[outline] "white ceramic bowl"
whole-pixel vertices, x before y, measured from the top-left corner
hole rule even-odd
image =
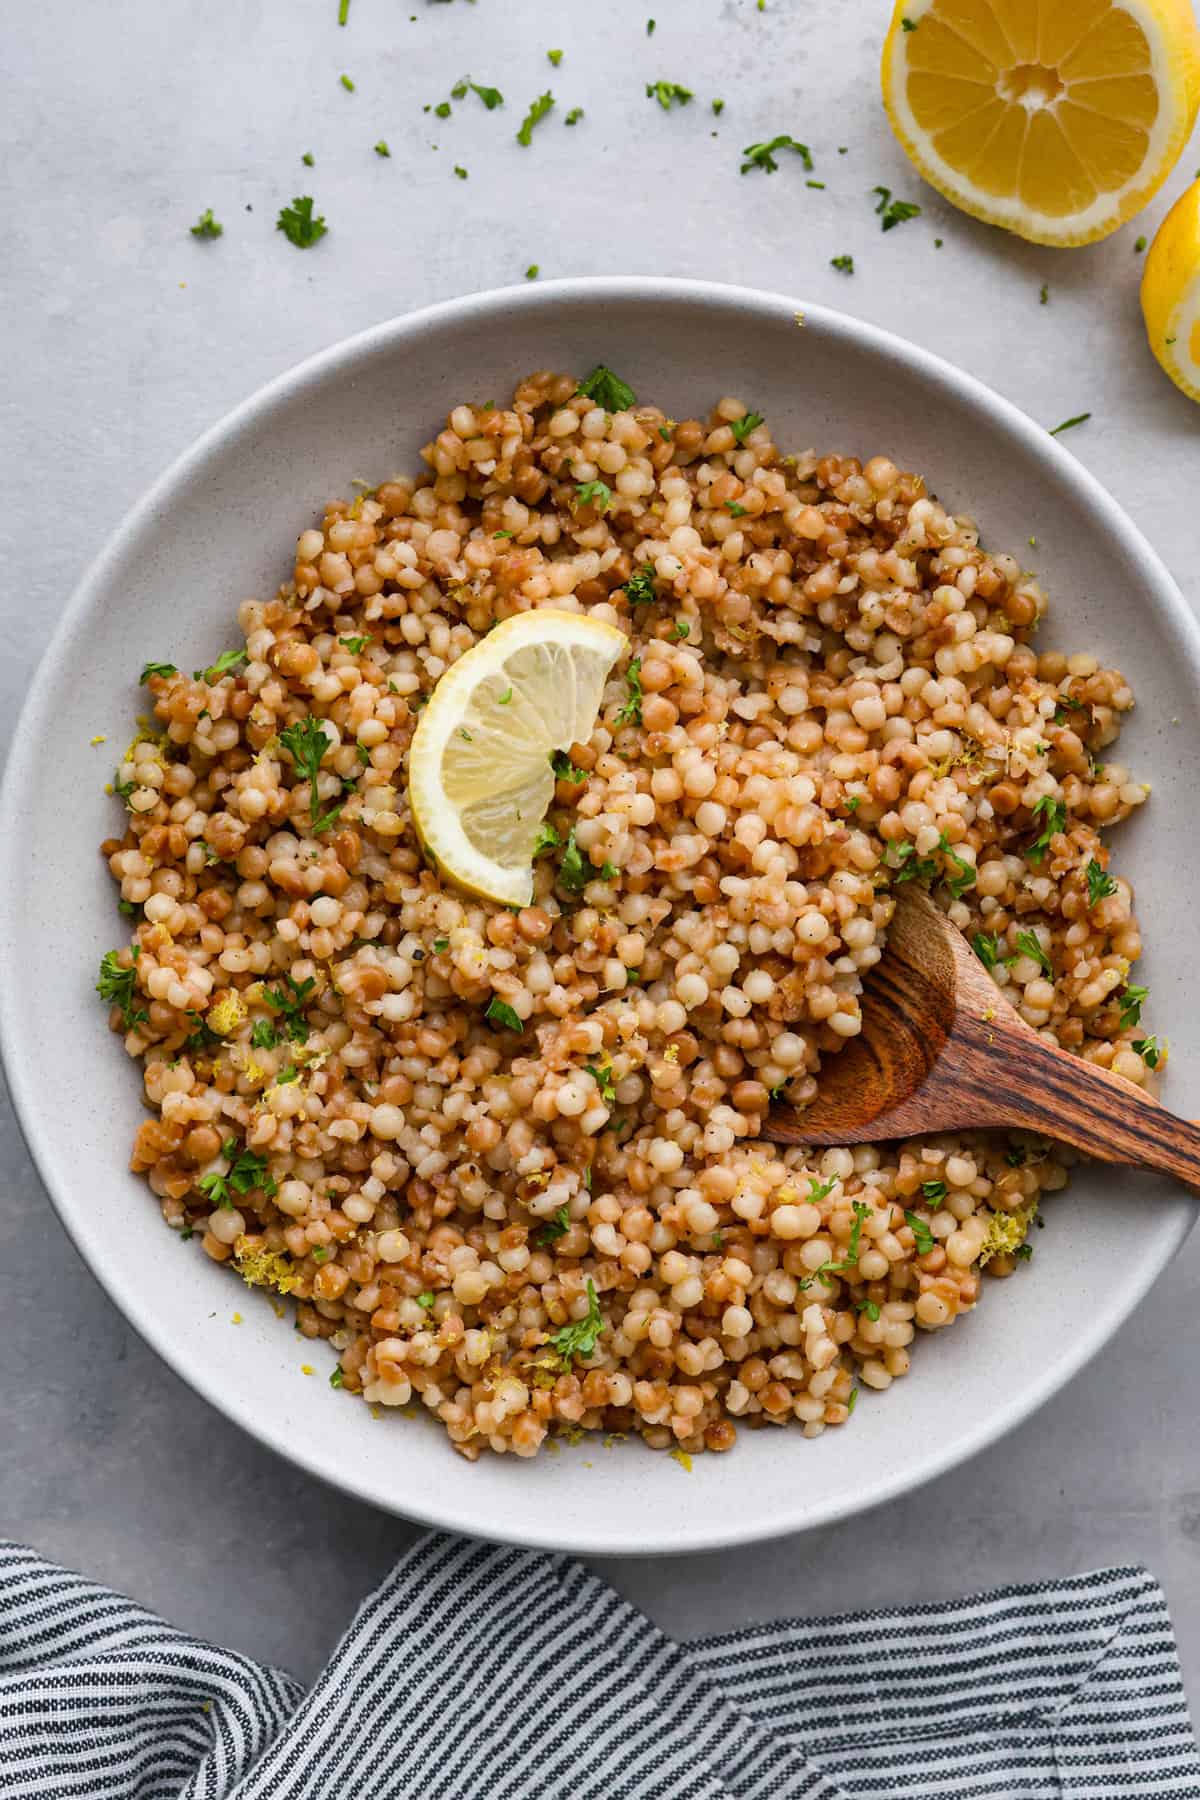
[[[1154,800],[1115,835],[1119,867],[1136,875],[1153,1027],[1173,1041],[1170,1099],[1180,1111],[1200,1111],[1196,1006],[1172,971],[1200,962],[1200,915],[1180,903],[1200,829],[1196,779],[1181,751],[1200,739],[1200,633],[1166,571],[1114,502],[1055,439],[975,381],[901,340],[836,314],[780,297],[697,283],[636,278],[558,282],[466,298],[388,323],[331,349],[264,388],[200,440],[133,509],[76,592],[31,689],[0,799],[0,1033],[17,1109],[44,1182],[79,1251],[134,1326],[184,1379],[248,1431],[307,1471],[381,1507],[467,1533],[593,1553],[680,1552],[755,1540],[837,1519],[916,1487],[991,1442],[1047,1399],[1106,1342],[1181,1244],[1193,1214],[1185,1196],[1145,1177],[1084,1170],[1049,1206],[1033,1263],[1007,1284],[987,1284],[977,1313],[915,1349],[913,1373],[884,1398],[865,1392],[852,1425],[807,1442],[795,1431],[744,1432],[733,1454],[699,1458],[692,1473],[635,1443],[586,1443],[555,1456],[461,1461],[429,1421],[382,1420],[327,1386],[330,1352],[300,1340],[265,1303],[164,1229],[156,1201],[127,1167],[130,1138],[143,1115],[138,1074],[109,1033],[93,987],[99,955],[127,935],[97,843],[119,825],[103,787],[114,757],[88,742],[101,731],[118,751],[144,701],[136,677],[148,657],[199,666],[235,639],[234,606],[248,594],[268,595],[289,571],[295,535],[353,480],[416,467],[416,452],[460,398],[503,392],[534,367],[584,370],[602,359],[676,416],[693,414],[730,392],[768,414],[781,444],[889,454],[925,475],[943,500],[978,517],[989,544],[1029,555],[1053,597],[1048,640],[1116,662],[1134,682],[1139,700],[1121,754],[1155,783]]]

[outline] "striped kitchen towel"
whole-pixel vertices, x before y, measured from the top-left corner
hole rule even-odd
[[[420,1541],[361,1607],[322,1675],[308,1693],[290,1675],[189,1637],[129,1601],[15,1546],[0,1547],[0,1795],[22,1800],[619,1800],[1015,1800],[1026,1795],[1101,1800],[1124,1796],[1200,1797],[1200,1770],[1164,1595],[1146,1570],[1124,1567],[914,1609],[757,1625],[728,1635],[677,1645],[575,1560],[432,1535]]]

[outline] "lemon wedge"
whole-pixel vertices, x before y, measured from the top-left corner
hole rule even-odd
[[[541,607],[501,622],[442,676],[419,720],[409,752],[409,792],[415,825],[425,844],[449,878],[470,891],[510,905],[528,905],[533,895],[532,862],[540,828],[554,791],[551,753],[588,740],[596,723],[607,675],[630,641],[618,628],[581,613]]]
[[[1165,179],[1188,139],[1200,104],[1200,38],[1189,0],[897,0],[882,58],[883,99],[894,133],[923,177],[958,208],[1037,243],[1076,246],[1105,237],[1143,207]]]
[[[1161,225],[1147,255],[1141,287],[1141,302],[1149,343],[1155,357],[1178,387],[1193,400],[1200,401],[1200,180],[1196,181],[1178,200]]]

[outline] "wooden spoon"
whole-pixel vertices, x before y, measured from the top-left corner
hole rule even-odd
[[[1027,1025],[999,990],[962,936],[924,891],[913,885],[901,890],[884,955],[863,983],[861,1034],[824,1064],[815,1101],[803,1111],[775,1105],[766,1116],[764,1137],[781,1144],[839,1145],[892,1139],[971,1128],[1008,1127],[1037,1132],[1069,1144],[1103,1162],[1152,1168],[1200,1190],[1200,1126],[1175,1116],[1131,1083],[1046,1041]]]

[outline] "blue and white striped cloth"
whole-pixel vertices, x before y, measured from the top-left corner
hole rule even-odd
[[[360,1609],[317,1684],[307,1693],[290,1675],[189,1637],[127,1600],[13,1545],[0,1546],[0,1795],[18,1800],[531,1800],[988,1800],[1200,1797],[1200,1769],[1163,1592],[1144,1569],[1121,1568],[902,1611],[768,1624],[685,1645],[673,1642],[576,1561],[433,1535],[415,1547]]]

